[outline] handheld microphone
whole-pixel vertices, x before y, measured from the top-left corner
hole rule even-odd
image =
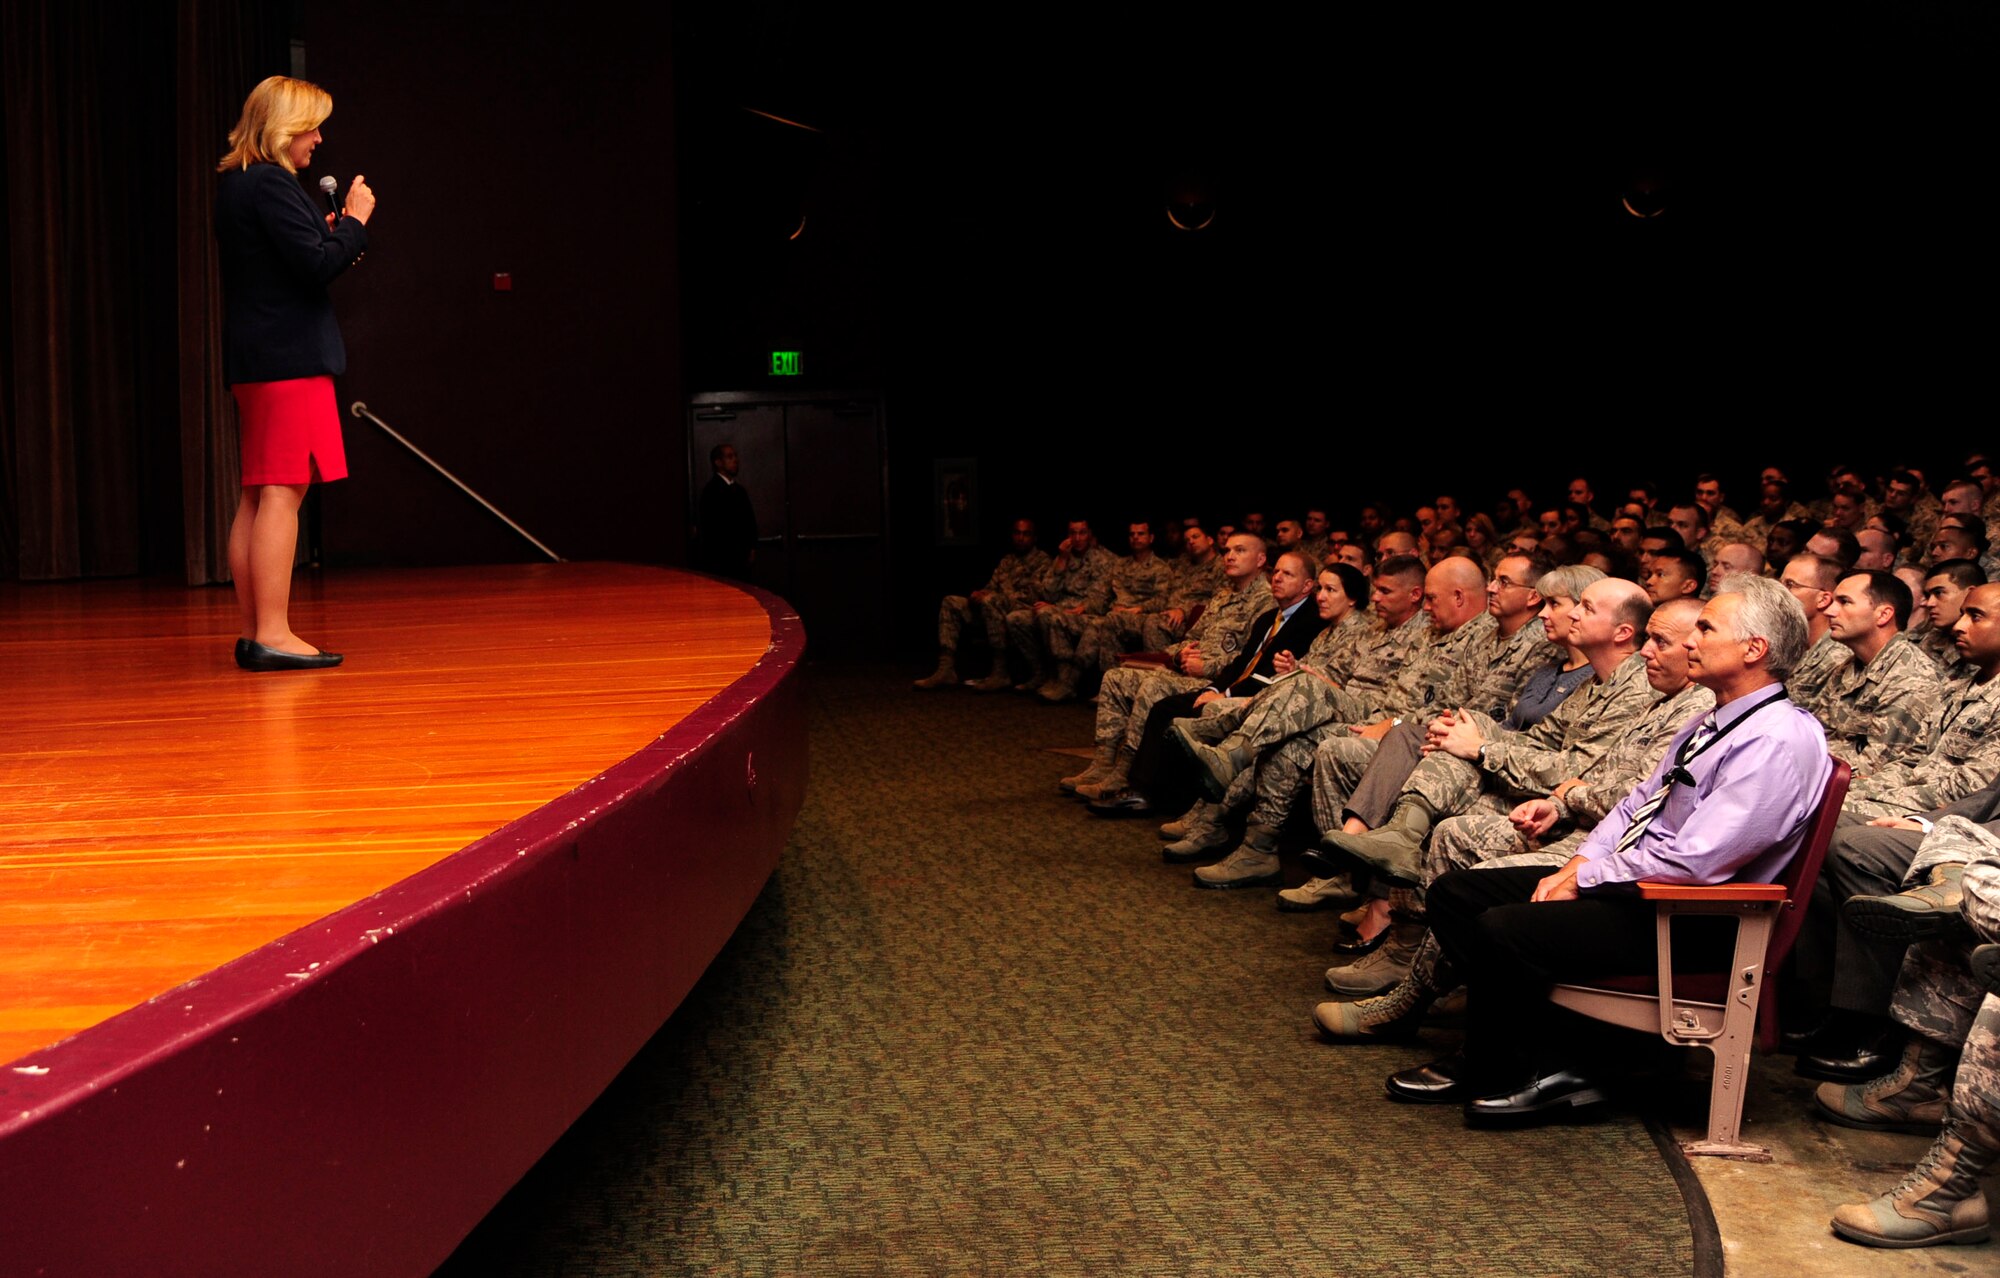
[[[319,178],[318,187],[326,199],[329,210],[337,221],[341,215],[341,208],[337,198],[338,183],[334,177],[329,175]]]

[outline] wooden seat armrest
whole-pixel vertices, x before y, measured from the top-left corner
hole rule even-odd
[[[1640,899],[1662,901],[1682,900],[1691,901],[1785,901],[1789,890],[1782,884],[1733,883],[1707,886],[1641,881],[1636,885]]]

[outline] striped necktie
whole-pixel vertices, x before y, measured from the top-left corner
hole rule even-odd
[[[1693,780],[1685,772],[1684,764],[1717,735],[1717,725],[1714,713],[1704,717],[1677,755],[1674,767],[1663,776],[1658,789],[1634,813],[1630,824],[1614,849],[1614,854],[1624,852],[1637,842],[1662,807],[1678,782]]]

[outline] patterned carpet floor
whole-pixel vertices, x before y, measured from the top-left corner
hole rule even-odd
[[[1593,1124],[1508,1134],[1465,1131],[1454,1107],[1399,1107],[1382,1098],[1382,1077],[1450,1049],[1448,1026],[1412,1045],[1324,1046],[1307,1018],[1330,960],[1331,916],[1279,914],[1270,894],[1193,891],[1187,869],[1162,864],[1152,823],[1095,819],[1053,785],[1081,764],[1056,750],[1088,743],[1090,708],[960,692],[916,693],[893,671],[810,668],[812,773],[806,806],[780,868],[733,940],[673,1019],[438,1273],[445,1278],[501,1275],[1302,1273],[1688,1275],[1694,1249],[1684,1201],[1639,1117],[1627,1111]]]

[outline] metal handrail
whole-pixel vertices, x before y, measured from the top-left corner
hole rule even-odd
[[[371,412],[363,401],[356,401],[351,406],[350,412],[355,418],[368,420],[534,546],[554,562],[565,562],[562,557],[536,538],[413,443]]]

